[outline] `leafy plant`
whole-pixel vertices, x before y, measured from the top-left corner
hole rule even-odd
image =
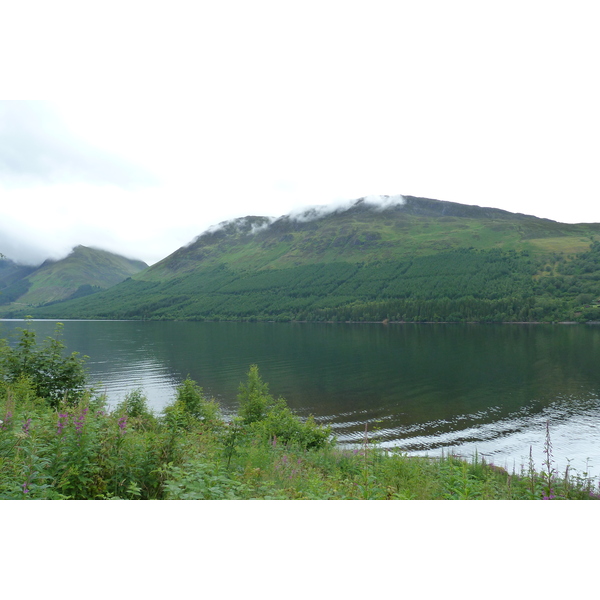
[[[219,406],[213,399],[209,399],[204,395],[202,387],[188,377],[176,388],[176,402],[180,403],[183,407],[185,412],[197,419],[208,424],[214,424],[221,420]]]
[[[44,399],[53,407],[57,407],[61,401],[74,404],[84,396],[87,377],[84,365],[87,357],[80,357],[76,351],[64,356],[65,344],[60,340],[63,327],[62,323],[57,323],[54,337],[49,337],[41,344],[37,343],[35,331],[24,328],[19,328],[20,336],[15,348],[10,346],[5,342],[0,346],[0,375],[5,383],[12,384],[25,377],[30,381],[37,396]]]
[[[240,405],[239,414],[242,424],[252,427],[265,441],[275,439],[284,444],[296,444],[305,449],[318,448],[322,447],[328,442],[330,435],[330,429],[319,426],[311,416],[304,422],[289,409],[284,398],[276,400],[268,393],[268,386],[261,378],[257,365],[252,365],[247,375],[247,380],[246,384],[240,384],[238,398]]]
[[[170,428],[175,430],[179,428],[189,428],[200,423],[211,430],[219,427],[223,424],[218,403],[212,399],[206,398],[203,393],[203,389],[194,381],[188,377],[176,388],[176,394],[175,401],[166,407],[163,412],[166,422]]]
[[[264,439],[274,439],[284,444],[294,444],[306,450],[320,448],[328,443],[331,433],[330,428],[319,426],[311,416],[304,422],[288,408],[285,400],[280,398],[266,412],[263,419],[254,423],[254,429],[260,433]]]
[[[250,369],[247,375],[247,382],[240,384],[237,398],[240,404],[239,415],[243,423],[247,425],[263,420],[267,415],[267,411],[274,405],[275,401],[268,391],[268,385],[262,379],[259,373],[257,365],[251,365]]]
[[[154,415],[148,406],[148,400],[142,389],[138,388],[127,393],[125,397],[115,408],[116,413],[131,420],[136,424],[144,426],[150,426],[154,425],[156,420]]]

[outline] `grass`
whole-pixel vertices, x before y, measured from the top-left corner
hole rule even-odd
[[[540,252],[544,254],[557,253],[563,253],[567,255],[573,255],[579,253],[586,252],[590,246],[590,238],[563,237],[549,238],[533,239],[529,242],[532,247],[532,250]]]

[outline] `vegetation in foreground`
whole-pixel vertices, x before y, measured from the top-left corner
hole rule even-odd
[[[284,400],[272,397],[256,366],[251,366],[245,383],[239,385],[239,415],[229,422],[224,421],[217,403],[204,395],[201,387],[188,378],[177,389],[173,402],[158,416],[149,411],[143,390],[131,391],[119,405],[109,410],[105,398],[86,387],[84,358],[73,353],[65,358],[59,334],[39,345],[32,330],[21,329],[19,342],[13,347],[0,340],[0,499],[549,499],[600,499],[600,490],[589,475],[568,472],[559,475],[553,465],[551,441],[547,434],[543,469],[537,472],[532,462],[519,473],[511,473],[476,457],[468,462],[450,454],[441,458],[409,457],[400,452],[386,451],[369,441],[366,431],[363,445],[352,449],[338,447],[328,430],[310,418],[303,422],[290,411]]]

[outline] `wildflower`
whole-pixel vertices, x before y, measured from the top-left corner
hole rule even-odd
[[[68,423],[69,417],[68,413],[59,413],[58,417],[57,434],[61,435],[64,428]]]
[[[553,466],[552,445],[550,436],[549,421],[546,421],[546,438],[544,447],[544,451],[546,458],[543,463],[546,469],[542,476],[546,479],[546,489],[547,495],[544,495],[544,499],[553,499],[554,497],[552,485],[556,471]]]
[[[8,411],[5,415],[6,425],[4,421],[0,421],[0,425],[1,425],[0,429],[6,429],[9,425],[10,427],[10,422],[12,418],[12,412]]]
[[[82,430],[85,422],[85,418],[87,413],[89,409],[86,408],[79,417],[74,420],[74,422],[77,433],[81,433]]]
[[[119,417],[118,424],[121,434],[126,434],[127,416],[124,416],[120,418]]]
[[[28,483],[26,482],[22,484],[23,492],[25,494],[29,493],[30,491],[28,487]]]
[[[27,435],[29,431],[29,427],[32,420],[31,418],[28,418],[24,423],[22,428],[24,433],[25,434]]]

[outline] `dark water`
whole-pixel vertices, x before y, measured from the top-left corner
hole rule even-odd
[[[362,442],[366,425],[370,438],[378,438],[384,446],[399,447],[410,453],[435,455],[448,448],[469,456],[477,450],[496,463],[518,469],[528,463],[530,446],[538,469],[544,459],[545,425],[549,420],[555,465],[563,470],[570,459],[573,468],[595,474],[600,470],[600,327],[580,325],[432,325],[224,323],[65,321],[64,339],[70,349],[89,356],[88,366],[93,383],[102,382],[111,403],[119,402],[130,389],[143,387],[153,408],[159,410],[172,399],[175,386],[189,374],[208,393],[219,400],[226,414],[234,414],[237,389],[251,364],[257,364],[273,395],[285,397],[291,407],[301,415],[313,414],[320,422],[330,424],[340,442]],[[37,321],[31,324],[41,338],[53,334],[55,322]],[[3,321],[0,336],[7,337],[24,322]]]

